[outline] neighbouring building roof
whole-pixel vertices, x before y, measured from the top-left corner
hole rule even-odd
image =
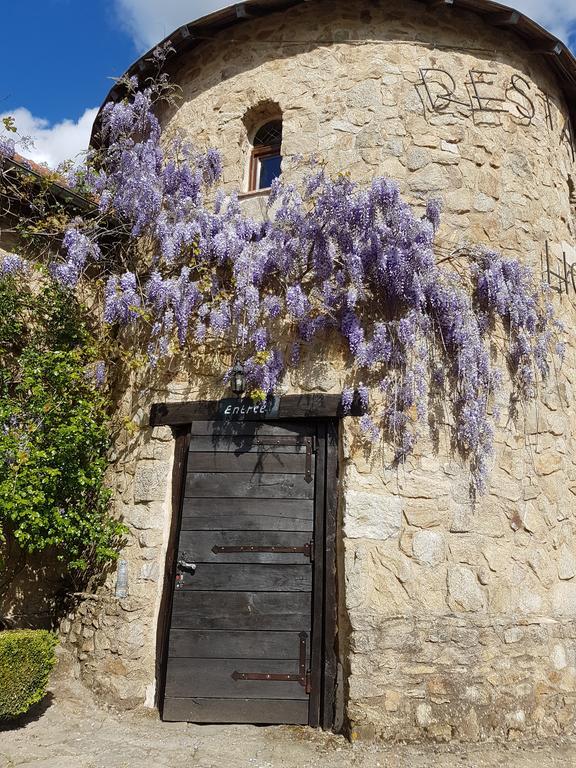
[[[83,211],[94,208],[95,203],[74,190],[67,184],[66,180],[55,171],[43,165],[37,163],[17,153],[13,153],[11,156],[4,154],[0,151],[0,170],[7,169],[15,173],[35,178],[40,182],[42,180],[49,184],[51,190],[56,198],[65,204]]]

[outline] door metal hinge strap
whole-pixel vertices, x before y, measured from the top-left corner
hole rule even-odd
[[[306,453],[305,479],[308,484],[312,481],[312,455],[314,447],[314,437],[305,437]]]
[[[234,553],[267,552],[278,555],[296,555],[300,554],[305,555],[312,560],[314,559],[314,541],[309,541],[301,547],[283,547],[274,545],[266,546],[261,546],[257,544],[239,544],[238,546],[222,547],[215,544],[212,548],[212,552],[216,555],[228,555]]]
[[[312,458],[315,451],[315,440],[314,436],[307,436],[303,437],[299,436],[294,437],[290,436],[283,436],[271,437],[263,436],[254,438],[254,445],[273,446],[304,446],[306,450],[305,479],[308,483],[312,481],[312,476],[313,462]]]
[[[214,545],[211,551],[215,554],[248,553],[261,553],[284,554],[303,554],[311,560],[313,559],[314,542],[310,541],[300,547],[296,547],[271,545],[267,546],[253,545],[222,546]]]
[[[299,674],[261,673],[246,673],[234,671],[231,676],[235,681],[241,680],[246,681],[292,682],[297,682],[305,689],[308,694],[311,692],[311,671],[306,669],[306,649],[308,636],[306,632],[299,633]]]
[[[243,673],[235,671],[231,676],[233,680],[258,681],[285,682],[298,682],[304,685],[301,681],[302,679],[299,674],[288,674],[266,673]]]

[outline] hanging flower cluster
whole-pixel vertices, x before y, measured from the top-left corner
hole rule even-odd
[[[101,114],[103,150],[95,155],[81,177],[98,199],[101,215],[122,225],[121,269],[107,269],[104,316],[107,323],[123,326],[142,321],[150,324],[149,359],[154,366],[178,347],[193,350],[200,344],[222,345],[244,363],[250,389],[263,394],[274,391],[288,367],[298,367],[302,348],[339,333],[350,354],[350,388],[343,391],[343,412],[350,412],[355,389],[366,412],[360,423],[367,436],[376,441],[382,434],[394,444],[398,461],[409,455],[428,420],[428,400],[437,391],[451,403],[456,442],[470,457],[476,488],[484,488],[493,442],[490,402],[502,376],[491,360],[487,335],[496,319],[507,327],[509,342],[507,353],[521,395],[533,397],[538,379],[547,375],[555,328],[551,308],[526,266],[489,251],[471,252],[466,275],[436,261],[434,245],[440,218],[440,204],[432,200],[422,218],[401,198],[397,184],[379,177],[364,189],[343,175],[332,180],[321,168],[311,167],[300,185],[275,180],[269,197],[267,218],[263,221],[246,217],[236,197],[214,189],[221,172],[220,158],[214,150],[200,155],[182,141],[164,142],[153,109],[154,89],[139,91],[132,81],[132,95],[121,102],[107,105]],[[64,261],[52,265],[52,274],[61,284],[73,289],[89,266],[103,261],[96,228],[86,221],[75,223],[64,236]],[[369,406],[367,385],[380,390],[379,406]]]

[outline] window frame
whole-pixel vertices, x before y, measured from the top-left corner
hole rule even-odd
[[[278,144],[272,144],[252,145],[250,156],[250,163],[248,179],[248,193],[255,193],[270,189],[270,187],[259,187],[262,165],[262,160],[268,158],[279,157],[282,162],[282,139]],[[274,122],[280,122],[283,129],[283,120],[277,118],[264,122],[254,134],[256,138],[259,131],[267,125]]]

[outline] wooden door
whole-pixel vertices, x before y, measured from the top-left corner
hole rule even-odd
[[[322,677],[325,470],[326,427],[311,422],[243,423],[195,422],[191,428],[180,509],[181,520],[172,587],[172,602],[166,649],[163,717],[166,721],[319,724]]]

